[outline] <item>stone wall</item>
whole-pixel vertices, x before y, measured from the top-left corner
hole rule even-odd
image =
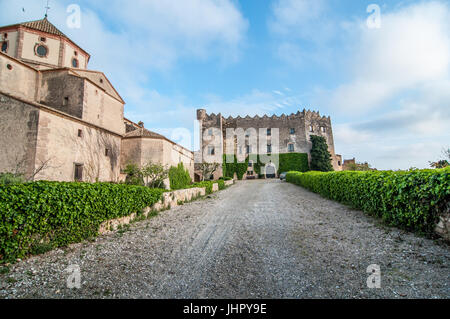
[[[6,95],[0,93],[0,124],[0,172],[17,172],[25,174],[27,178],[33,174],[34,170],[36,146],[39,117],[39,110],[35,107]]]
[[[14,95],[27,100],[34,101],[37,93],[39,75],[37,71],[1,53],[0,54],[0,91],[8,94],[14,92]],[[9,64],[11,69],[7,69]]]
[[[118,181],[120,172],[120,158],[121,136],[113,134],[99,128],[92,127],[85,124],[81,121],[76,121],[58,114],[41,109],[39,120],[36,153],[36,165],[49,160],[50,167],[36,176],[36,180],[65,181],[74,181],[75,164],[83,165],[83,181],[90,182],[102,181],[106,182],[111,181]],[[82,133],[79,137],[79,129]]]
[[[186,189],[169,192],[164,193],[162,200],[155,204],[151,207],[146,208],[143,213],[143,216],[146,217],[152,212],[160,212],[166,210],[171,209],[187,202],[189,202],[206,195],[206,188],[192,188],[190,189]],[[125,217],[104,222],[100,227],[99,232],[100,235],[106,234],[116,230],[121,226],[129,224],[136,219],[137,215],[135,213]],[[213,192],[219,191],[218,185],[216,182],[213,186]],[[235,183],[233,180],[225,182],[226,186],[231,186]]]

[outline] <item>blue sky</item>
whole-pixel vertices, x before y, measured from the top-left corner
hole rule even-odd
[[[412,167],[426,168],[429,161],[440,159],[442,148],[450,146],[450,1],[280,0],[174,0],[100,1],[50,0],[49,20],[92,55],[89,68],[104,71],[126,102],[125,116],[135,121],[144,121],[147,128],[158,131],[192,149],[191,140],[179,140],[177,134],[182,127],[192,132],[196,108],[226,115],[254,115],[292,113],[304,108],[317,110],[332,117],[337,152],[347,158],[356,157],[358,161],[367,161],[378,169],[406,169]],[[0,20],[2,25],[42,18],[46,0],[0,0]],[[67,6],[74,3],[81,7],[81,29],[72,29],[67,26]],[[381,28],[369,28],[367,6],[375,3],[381,10]]]

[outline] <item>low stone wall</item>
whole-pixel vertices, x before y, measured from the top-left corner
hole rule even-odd
[[[229,181],[225,181],[225,185],[228,187],[234,185],[234,182],[236,181],[232,180],[227,180]]]
[[[440,215],[439,221],[435,229],[435,232],[443,238],[447,240],[448,241],[450,241],[450,213],[447,213],[441,216]]]
[[[164,193],[162,199],[151,207],[144,209],[143,215],[147,218],[149,213],[154,212],[159,212],[165,210],[170,209],[179,205],[183,203],[191,201],[206,195],[206,188],[191,188]],[[99,229],[99,234],[102,235],[112,232],[118,229],[119,226],[130,224],[138,215],[134,213],[129,216],[124,217],[117,219],[112,220],[102,223]]]
[[[194,200],[198,198],[206,195],[206,188],[191,188],[171,192],[163,193],[162,198],[159,202],[155,204],[151,207],[145,209],[143,214],[146,218],[152,212],[158,212],[170,209],[184,203]],[[99,230],[99,234],[102,235],[107,234],[116,230],[121,226],[129,224],[138,216],[134,213],[129,216],[124,217],[117,219],[112,220],[102,223]],[[212,189],[213,193],[219,191],[219,187],[218,183],[214,183]],[[229,181],[225,181],[225,185],[228,187],[234,185],[234,179]]]

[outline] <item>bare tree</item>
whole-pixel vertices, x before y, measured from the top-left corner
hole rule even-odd
[[[221,164],[219,163],[210,163],[202,162],[204,163],[199,163],[195,164],[195,168],[196,170],[201,172],[202,181],[206,181],[205,180],[206,175],[208,177],[215,173],[221,166]]]

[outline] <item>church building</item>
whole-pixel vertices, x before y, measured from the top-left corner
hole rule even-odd
[[[151,160],[169,167],[182,162],[194,177],[194,157],[192,152],[158,134],[145,129],[143,123],[136,124],[124,118],[124,108],[125,102],[103,72],[88,69],[90,55],[48,21],[47,17],[41,20],[0,27],[0,165],[0,172],[20,173],[33,180],[68,181],[80,181],[93,182],[100,181],[117,182],[124,179],[123,170],[128,163],[142,165]]]

